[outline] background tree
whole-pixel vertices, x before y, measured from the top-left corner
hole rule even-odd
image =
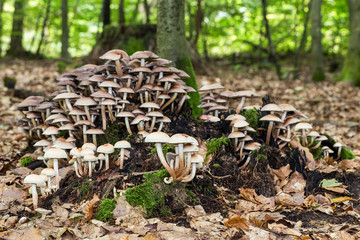
[[[61,20],[62,18],[61,25],[62,29],[61,42],[61,57],[66,59],[71,57],[68,51],[69,45],[69,38],[68,19],[68,0],[62,0],[61,3]]]
[[[311,13],[311,39],[312,37],[311,46],[311,59],[312,79],[315,81],[322,81],[325,79],[324,70],[323,49],[322,47],[321,18],[321,10],[322,0],[312,0]]]
[[[2,49],[2,36],[3,20],[2,15],[3,11],[3,7],[4,7],[5,0],[0,0],[0,55],[1,57]]]
[[[25,14],[24,10],[25,8],[26,0],[15,0],[14,3],[14,9],[12,27],[10,45],[10,47],[7,52],[7,55],[12,56],[21,56],[25,54],[25,52],[22,41],[23,39],[23,34],[24,18]]]
[[[45,19],[44,17],[42,28],[40,40],[36,53],[36,55],[40,55],[40,52],[42,44],[44,41],[45,35],[45,31],[47,27],[48,23],[49,16],[50,12],[51,0],[46,0],[46,10]]]
[[[196,78],[189,54],[188,46],[185,35],[185,22],[184,18],[185,10],[185,0],[158,0],[158,7],[157,30],[157,54],[162,57],[172,60],[174,65],[178,68],[183,70],[189,74],[190,78],[185,80],[187,84],[197,90],[197,85]],[[188,100],[193,111],[193,115],[198,116],[202,111],[197,107],[200,103],[200,95],[197,93],[190,93],[191,100]]]
[[[357,0],[347,0],[349,11],[350,30],[350,34],[348,48],[341,76],[342,79],[349,82],[354,85],[360,86],[360,2]]]

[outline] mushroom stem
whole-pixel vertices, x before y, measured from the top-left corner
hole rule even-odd
[[[340,146],[338,150],[337,156],[335,160],[339,160],[341,156],[342,146]]]
[[[105,105],[101,105],[101,109],[102,123],[102,129],[105,130],[106,130],[106,124],[107,126],[106,122],[106,118]]]
[[[175,100],[178,94],[179,93],[175,93],[170,100],[163,105],[162,106],[160,110],[163,110]]]
[[[86,125],[83,125],[83,139],[84,143],[87,143],[87,134],[85,133],[87,130],[87,129]]]
[[[123,169],[123,165],[124,157],[125,149],[123,148],[121,148],[120,153],[120,169]]]
[[[240,102],[236,109],[236,114],[239,114],[241,110],[244,105],[245,101],[246,98],[244,97],[242,97]]]
[[[153,130],[156,122],[156,117],[152,117],[152,121],[149,131],[149,133],[152,133]]]
[[[184,176],[185,176],[190,172],[191,166],[192,165],[191,162],[191,152],[188,152],[186,158],[186,166],[184,170],[181,174],[177,179],[178,180],[182,180]]]
[[[137,91],[140,87],[142,83],[144,74],[142,73],[144,72],[140,72],[139,74],[139,78],[136,84],[135,91]]]
[[[37,209],[38,207],[38,196],[37,191],[36,184],[32,184],[31,189],[32,198],[33,202],[34,209]]]
[[[178,114],[180,112],[183,105],[186,99],[186,95],[187,96],[185,93],[184,95],[179,102],[178,107],[175,113]]]
[[[241,170],[245,168],[246,168],[246,167],[249,163],[251,159],[250,153],[247,158],[245,163],[240,167],[239,166],[239,170]]]
[[[72,111],[73,109],[69,99],[65,99],[65,102],[67,107],[69,111]]]
[[[307,143],[306,138],[305,129],[302,129],[302,145],[305,146],[306,146]]]
[[[120,60],[115,60],[116,67],[116,71],[119,76],[120,76],[124,75],[122,73],[122,69],[121,65]]]
[[[133,134],[132,133],[130,126],[128,117],[125,117],[125,123],[127,130],[129,134]]]
[[[105,153],[105,170],[108,170],[109,168],[109,154]]]
[[[269,123],[267,134],[266,140],[266,144],[269,145],[270,141],[271,133],[272,133],[273,123],[275,122],[271,121]]]
[[[59,187],[59,185],[60,179],[58,165],[58,159],[53,159],[53,165],[56,175],[55,177],[56,181],[56,191]]]
[[[155,143],[156,151],[157,149],[157,154],[160,160],[164,167],[170,174],[173,178],[177,178],[176,177],[174,170],[171,168],[170,167],[167,162],[164,155],[162,150],[162,146],[161,143]]]
[[[88,163],[89,173],[89,177],[92,177],[92,163],[90,160]]]
[[[160,122],[160,124],[157,132],[161,132],[162,129],[164,124],[163,122]]]
[[[84,107],[86,115],[88,120],[91,121],[91,115],[90,117],[89,107],[87,106]]]
[[[190,175],[185,176],[181,181],[182,182],[189,182],[194,179],[194,178],[196,174],[196,163],[192,163],[192,170],[190,174]]]
[[[74,165],[75,171],[77,177],[81,178],[81,174],[80,176],[78,169],[78,165],[77,161],[78,160],[74,161]]]
[[[94,145],[97,146],[97,143],[96,134],[93,134],[92,137]]]

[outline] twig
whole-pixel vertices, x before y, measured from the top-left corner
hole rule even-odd
[[[220,176],[216,176],[212,174],[209,170],[203,170],[206,172],[212,177],[218,179],[222,179],[230,177],[233,177],[230,175]]]
[[[141,172],[134,172],[130,174],[133,176],[139,176],[149,173],[154,173],[158,171],[159,170],[155,170],[155,171]]]

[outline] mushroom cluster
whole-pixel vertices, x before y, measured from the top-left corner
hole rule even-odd
[[[57,79],[58,83],[63,89],[52,94],[49,98],[31,96],[16,106],[23,113],[24,117],[20,122],[24,130],[28,132],[31,139],[43,139],[50,138],[54,144],[57,134],[65,132],[68,137],[66,141],[71,142],[82,140],[85,144],[91,135],[93,144],[97,145],[96,136],[105,132],[108,122],[123,121],[129,134],[135,130],[145,135],[156,130],[161,131],[164,124],[170,122],[169,118],[164,115],[163,110],[168,109],[177,113],[181,110],[185,100],[189,98],[188,93],[196,91],[181,80],[189,77],[185,72],[176,68],[167,66],[171,61],[159,58],[156,54],[149,51],[139,51],[130,56],[122,50],[112,50],[99,57],[106,61],[102,66],[88,64],[62,75]]]
[[[150,134],[145,138],[145,142],[150,143],[154,143],[156,148],[157,154],[161,162],[164,167],[169,173],[171,177],[169,178],[165,178],[164,182],[168,184],[175,180],[183,182],[189,182],[195,177],[197,168],[202,168],[204,160],[202,156],[196,153],[199,151],[198,145],[198,141],[194,138],[185,134],[175,134],[171,137],[167,134],[163,132],[155,132]],[[162,144],[167,144],[171,145],[175,147],[175,152],[168,152],[165,157],[162,148]]]
[[[202,104],[198,106],[204,109],[206,114],[211,116],[203,117],[203,119],[207,121],[214,122],[220,121],[219,116],[219,112],[229,112],[230,99],[241,99],[237,106],[235,110],[236,114],[240,114],[241,110],[246,109],[244,106],[246,98],[260,97],[255,92],[251,91],[243,91],[233,92],[228,90],[222,91],[225,87],[220,84],[213,84],[209,85],[202,86],[199,90],[199,92],[202,92],[201,100]]]

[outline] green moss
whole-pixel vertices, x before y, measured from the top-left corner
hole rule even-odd
[[[146,211],[147,217],[164,216],[171,216],[171,209],[166,205],[165,200],[165,196],[164,192],[169,188],[170,189],[172,185],[167,185],[163,183],[163,179],[169,176],[168,172],[164,169],[153,173],[149,173],[144,175],[144,183],[135,187],[126,190],[125,195],[127,202],[134,206],[140,206]]]
[[[65,71],[68,65],[68,63],[63,61],[58,61],[56,62],[57,72],[62,73]]]
[[[262,154],[258,154],[257,157],[257,158],[260,162],[265,163],[267,162],[267,157],[266,156]]]
[[[189,74],[190,78],[183,80],[185,81],[187,85],[192,87],[196,90],[198,90],[196,78],[196,76],[189,56],[180,58],[176,61],[176,67],[184,71],[188,74]],[[187,100],[192,110],[192,113],[194,117],[198,117],[202,114],[203,110],[197,106],[201,104],[200,97],[200,96],[199,92],[195,92],[193,93],[189,93],[190,98],[191,99]]]
[[[106,198],[104,199],[103,199],[99,207],[98,211],[96,215],[96,219],[104,222],[108,222],[109,220],[113,220],[113,216],[112,211],[115,209],[116,205],[116,200],[114,199],[110,199]]]
[[[213,167],[220,167],[221,165],[217,163],[213,164]]]
[[[354,159],[355,157],[354,153],[352,152],[347,148],[343,148],[341,152],[341,160],[346,159]]]
[[[74,187],[74,190],[79,190],[80,192],[80,199],[81,201],[84,200],[86,196],[90,190],[93,183],[91,180],[85,180],[85,181],[81,183],[82,184],[76,187]]]
[[[35,160],[31,157],[29,155],[28,157],[24,157],[20,159],[20,167],[23,167],[28,165]]]
[[[125,139],[126,141],[130,142],[132,139],[134,135],[133,134],[129,134]]]
[[[168,144],[163,144],[162,146],[162,150],[165,157],[166,155],[169,151],[171,151],[175,150],[175,146],[167,145]],[[153,147],[149,154],[147,155],[151,155],[156,153],[156,151],[157,151],[155,146],[153,146]]]
[[[261,117],[261,115],[259,111],[255,108],[251,109],[249,109],[242,113],[242,114],[246,119],[250,126],[256,130],[259,126],[259,120]]]
[[[14,89],[17,81],[16,78],[12,78],[12,77],[5,76],[3,80],[4,87],[11,89]]]
[[[310,149],[310,151],[314,158],[316,160],[320,159],[323,155],[322,148],[320,145],[318,148],[314,149]]]
[[[185,187],[185,191],[187,195],[188,197],[189,195],[190,201],[191,201],[193,205],[197,204],[196,194],[192,191],[193,190],[187,189]]]
[[[230,144],[230,139],[225,136],[223,136],[219,138],[214,138],[206,142],[207,150],[206,156],[205,157],[205,161],[207,161],[207,157],[212,154],[216,153],[220,148],[222,146]]]

